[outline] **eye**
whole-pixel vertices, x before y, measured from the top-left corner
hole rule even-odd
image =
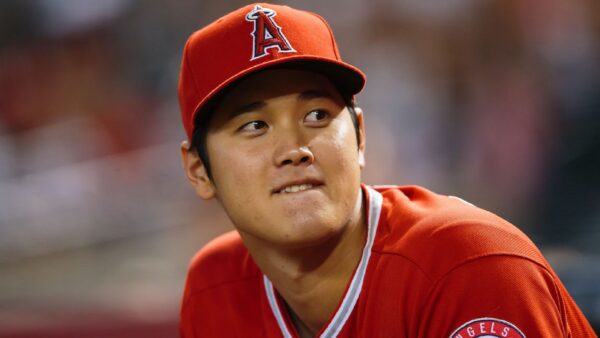
[[[305,120],[307,122],[320,122],[328,118],[329,114],[325,111],[323,110],[314,110],[305,115]]]
[[[252,121],[245,124],[241,126],[238,130],[240,131],[244,131],[251,132],[260,130],[268,127],[268,126],[264,121],[256,120],[257,121]]]

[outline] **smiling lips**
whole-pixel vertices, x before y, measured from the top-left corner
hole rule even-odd
[[[274,194],[280,194],[295,193],[315,188],[322,185],[322,182],[314,180],[305,180],[302,182],[291,182],[284,185],[274,190]]]
[[[303,184],[299,185],[295,185],[289,186],[279,191],[279,193],[292,193],[306,190],[311,188],[314,186],[311,184]]]

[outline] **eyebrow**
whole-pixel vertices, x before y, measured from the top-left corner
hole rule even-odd
[[[241,106],[233,110],[228,115],[228,119],[232,119],[240,115],[254,111],[258,110],[265,107],[266,103],[263,101],[257,101]],[[318,98],[329,98],[334,100],[334,96],[326,90],[319,90],[309,89],[299,94],[297,98],[298,101],[306,101]]]

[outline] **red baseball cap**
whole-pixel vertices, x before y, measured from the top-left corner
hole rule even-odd
[[[180,106],[183,123],[187,136],[191,140],[196,116],[203,113],[223,90],[238,80],[257,71],[272,67],[298,68],[315,71],[326,75],[343,94],[352,95],[362,91],[367,77],[357,68],[342,61],[332,32],[326,21],[319,15],[285,6],[262,3],[258,3],[245,6],[226,15],[205,27],[193,33],[189,38],[184,49],[178,89]]]

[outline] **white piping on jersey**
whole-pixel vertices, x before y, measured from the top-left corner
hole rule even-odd
[[[383,199],[380,193],[369,187],[367,187],[366,191],[369,197],[368,230],[366,243],[358,266],[340,306],[332,319],[319,338],[330,338],[337,337],[353,310],[356,304],[361,291],[372,248],[377,230]],[[271,282],[266,275],[263,275],[265,289],[269,304],[284,338],[292,337],[286,325],[277,303],[273,286]]]
[[[285,338],[292,338],[292,336],[287,329],[285,322],[279,309],[272,284],[269,279],[265,276],[263,276],[263,280],[269,304],[278,324],[284,337]]]

